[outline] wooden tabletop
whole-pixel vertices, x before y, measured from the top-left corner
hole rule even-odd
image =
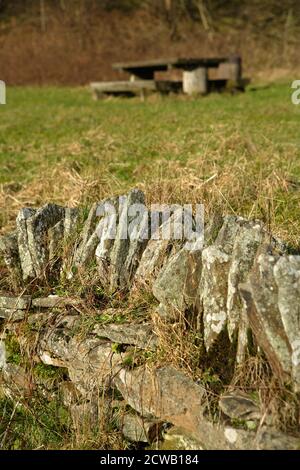
[[[231,59],[228,57],[216,57],[214,58],[167,58],[151,60],[132,62],[116,63],[112,65],[113,69],[117,70],[121,70],[129,72],[132,72],[140,70],[159,71],[165,71],[172,68],[177,68],[188,69],[198,67],[218,67],[219,63],[227,62]]]

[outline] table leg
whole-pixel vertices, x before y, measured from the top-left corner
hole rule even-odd
[[[208,72],[206,67],[199,67],[192,70],[187,71],[183,71],[183,92],[189,95],[200,94],[205,95],[208,91]]]

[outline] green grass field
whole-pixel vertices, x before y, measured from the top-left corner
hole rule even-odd
[[[12,227],[18,209],[24,205],[38,205],[50,201],[72,205],[89,203],[93,200],[137,186],[145,190],[150,202],[205,202],[207,213],[218,211],[263,219],[275,233],[291,243],[294,247],[299,246],[300,208],[299,199],[300,181],[299,126],[300,108],[291,103],[290,83],[279,84],[251,88],[245,93],[234,96],[214,94],[201,99],[172,97],[149,97],[143,103],[138,99],[112,99],[95,102],[87,89],[39,88],[8,88],[7,105],[0,108],[0,227],[3,232]]]
[[[200,99],[176,97],[148,97],[143,103],[138,99],[112,99],[95,102],[87,89],[24,88],[8,89],[7,105],[0,108],[0,232],[8,231],[14,227],[17,212],[21,206],[38,206],[50,201],[68,205],[87,205],[108,195],[123,193],[136,185],[145,191],[149,202],[176,202],[189,203],[204,202],[207,216],[214,212],[231,213],[263,219],[273,232],[299,250],[300,208],[300,137],[298,132],[300,107],[292,105],[290,85],[286,83],[260,87],[238,95],[213,95]],[[94,434],[75,433],[69,413],[58,399],[47,402],[41,393],[35,393],[19,408],[10,400],[0,394],[0,447],[10,449],[71,449],[76,448],[127,449],[128,444],[110,422],[104,422]],[[176,336],[176,330],[160,327],[160,340],[167,355],[171,343],[173,361],[181,366],[198,367],[200,349],[195,344],[195,336]],[[149,313],[152,300],[136,292],[136,299],[111,298],[108,305],[121,306],[122,320],[140,311]],[[49,366],[38,365],[32,369],[33,379],[60,381],[62,377]],[[8,351],[10,361],[17,365],[27,357],[10,339]],[[88,311],[88,300],[82,326],[87,330],[92,322],[100,320]],[[219,376],[211,375],[209,368],[205,373],[213,388]],[[162,360],[159,355],[148,358],[149,362]],[[78,285],[74,283],[76,292],[80,296]],[[95,289],[92,282],[88,289]]]

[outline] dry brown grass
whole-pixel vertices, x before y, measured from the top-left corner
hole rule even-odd
[[[261,412],[261,419],[259,425],[261,428],[265,423],[285,432],[291,431],[294,432],[299,432],[300,418],[299,397],[292,391],[288,385],[284,385],[277,380],[265,359],[258,355],[250,358],[237,367],[234,378],[230,386],[230,390],[237,390],[243,391],[253,396],[257,401],[260,406]]]
[[[284,12],[268,23],[270,13],[269,8],[258,8],[249,4],[242,15],[237,18],[233,11],[229,16],[226,10],[217,17],[213,31],[206,32],[201,21],[193,21],[184,14],[174,21],[167,21],[165,15],[157,15],[150,9],[144,8],[135,10],[128,14],[116,11],[107,12],[94,5],[95,7],[81,11],[70,6],[65,12],[48,4],[46,31],[42,31],[39,16],[39,9],[30,11],[20,19],[14,18],[5,24],[0,35],[1,78],[11,85],[38,84],[85,84],[91,81],[119,78],[120,74],[112,71],[111,63],[119,61],[153,58],[161,56],[179,56],[201,55],[206,56],[238,54],[243,55],[246,73],[252,75],[258,73],[265,78],[276,68],[280,67],[290,77],[299,67],[299,62],[297,49],[299,33],[295,9],[291,24],[284,17]]]

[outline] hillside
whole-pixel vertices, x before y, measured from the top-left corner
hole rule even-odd
[[[300,3],[295,0],[281,2],[277,0],[261,1],[232,1],[212,0],[208,1],[190,0],[177,1],[167,0],[135,0],[104,1],[90,0],[19,1],[9,2],[2,0],[0,4],[0,46],[1,78],[10,85],[43,84],[83,85],[92,80],[102,80],[121,77],[111,69],[112,61],[142,59],[173,55],[185,56],[242,54],[244,60],[245,72],[251,76],[273,77],[294,76],[300,65],[297,47],[300,35]]]

